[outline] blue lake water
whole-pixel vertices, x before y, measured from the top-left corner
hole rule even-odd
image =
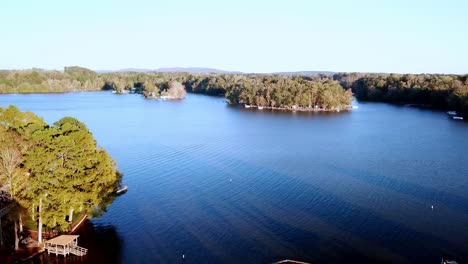
[[[83,263],[271,263],[285,258],[317,263],[439,263],[443,254],[468,263],[468,122],[459,122],[448,119],[446,113],[377,103],[359,103],[359,109],[347,113],[323,114],[291,113],[251,110],[228,106],[223,98],[189,94],[184,101],[148,101],[137,95],[116,95],[109,92],[60,94],[0,95],[0,106],[14,104],[24,111],[33,111],[51,124],[64,116],[73,116],[86,123],[100,145],[104,147],[118,163],[129,191],[116,199],[103,216],[91,220],[85,231],[93,235],[82,240],[90,250]]]

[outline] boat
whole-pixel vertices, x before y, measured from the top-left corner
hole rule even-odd
[[[447,114],[452,116],[456,116],[457,114],[457,112],[455,111],[448,111]]]
[[[251,108],[251,106],[247,104],[245,104],[244,107],[247,108]]]
[[[360,107],[355,105],[354,105],[353,104],[352,109],[358,109]]]
[[[463,120],[463,117],[459,116],[453,116],[452,118],[455,120]]]
[[[128,190],[128,186],[124,185],[119,185],[119,187],[117,189],[116,193],[119,194],[126,192]]]
[[[260,110],[263,110],[263,106],[258,106],[259,111]]]

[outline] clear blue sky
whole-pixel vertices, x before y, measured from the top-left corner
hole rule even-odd
[[[389,1],[367,0],[332,0],[328,1],[300,0],[267,1],[243,0],[224,1],[220,0],[167,0],[163,1],[151,0],[77,0],[73,1],[55,0],[0,0],[0,69],[21,69],[35,67],[60,70],[64,66],[78,65],[96,70],[109,70],[125,68],[194,67],[206,67],[253,72],[313,70],[379,72],[409,72],[468,73],[468,0],[397,0]]]

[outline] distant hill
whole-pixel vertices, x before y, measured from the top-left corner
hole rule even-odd
[[[117,70],[104,70],[96,71],[100,73],[122,72],[142,72],[140,73],[149,72],[163,72],[167,73],[172,72],[177,72],[198,73],[204,73],[208,74],[209,73],[230,74],[242,74],[242,72],[238,71],[227,71],[218,69],[210,68],[188,67],[189,68],[179,67],[175,67],[171,68],[165,68],[151,69],[129,68]]]
[[[148,69],[130,68],[125,68],[127,69],[111,70],[98,70],[95,72],[102,73],[108,73],[125,72],[142,72],[140,73],[148,72],[152,72],[155,70]]]
[[[177,72],[182,72],[202,74],[216,73],[219,74],[243,74],[246,72],[234,71],[229,71],[212,68],[190,67],[168,67],[166,68],[151,69],[135,68],[128,68],[117,70],[101,70],[96,72],[102,73],[121,72],[138,72],[142,73],[149,72],[162,72],[166,73]],[[321,74],[331,76],[337,72],[330,71],[295,71],[291,72],[282,72],[260,73],[257,74],[269,74],[287,75],[291,75],[312,76]],[[258,73],[251,73],[256,74]]]
[[[212,73],[231,74],[242,74],[242,72],[238,71],[227,71],[218,69],[210,68],[204,68],[192,67],[186,68],[180,67],[177,67],[173,68],[160,68],[154,71],[161,72],[180,72],[199,73]]]
[[[310,76],[318,75],[320,74],[330,76],[334,75],[337,72],[327,71],[296,71],[292,72],[276,72],[272,74],[287,75],[293,75]]]

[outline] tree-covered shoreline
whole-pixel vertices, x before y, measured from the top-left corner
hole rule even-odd
[[[182,99],[185,95],[185,91],[195,93],[217,96],[225,96],[230,104],[241,104],[263,108],[300,111],[337,111],[349,109],[352,99],[352,94],[343,90],[339,83],[323,76],[313,77],[315,78],[284,75],[236,74],[200,74],[178,73],[142,73],[128,72],[99,74],[88,69],[77,67],[66,67],[63,73],[56,71],[0,71],[0,93],[33,93],[38,92],[47,93],[107,90],[112,90],[116,93],[140,93],[146,98],[169,99]]]
[[[380,74],[358,73],[339,73],[332,75],[316,75],[312,76],[284,74],[207,74],[152,72],[141,73],[137,72],[98,73],[81,67],[66,67],[63,72],[38,70],[6,70],[0,71],[0,93],[50,93],[112,90],[116,93],[138,93],[148,98],[158,98],[169,99],[183,97],[183,93],[178,92],[173,96],[170,89],[171,84],[182,84],[187,92],[216,96],[225,96],[230,103],[266,108],[288,110],[342,110],[349,107],[352,92],[358,100],[404,104],[416,104],[444,110],[455,110],[468,117],[468,75],[424,74]]]
[[[92,134],[82,122],[70,117],[65,117],[51,125],[46,124],[42,119],[30,112],[22,112],[12,105],[7,108],[0,108],[0,189],[4,199],[11,208],[6,217],[14,228],[6,232],[12,234],[14,247],[18,249],[19,239],[22,234],[25,223],[35,223],[38,233],[38,241],[41,242],[41,236],[43,228],[60,232],[66,232],[73,221],[73,217],[84,212],[99,214],[114,198],[117,187],[121,180],[122,176],[116,169],[116,164],[105,150],[97,145]]]
[[[333,75],[333,78],[341,83],[343,87],[347,88],[352,90],[358,100],[366,101],[383,102],[398,104],[410,104],[445,110],[455,110],[461,115],[468,116],[468,75],[425,74],[373,74],[351,73],[341,73]]]

